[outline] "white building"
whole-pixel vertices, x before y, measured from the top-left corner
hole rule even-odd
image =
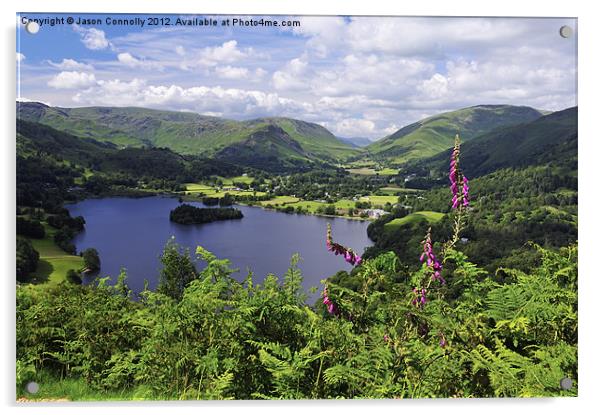
[[[377,219],[384,215],[389,213],[381,209],[364,209],[366,210],[362,211],[368,215],[368,217]]]

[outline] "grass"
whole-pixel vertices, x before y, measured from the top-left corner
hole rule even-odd
[[[214,190],[211,186],[200,183],[186,183],[185,185],[187,194],[190,193],[196,193],[201,192],[205,193],[214,192]]]
[[[377,170],[373,168],[369,167],[361,167],[359,168],[353,168],[347,169],[347,173],[348,172],[352,174],[363,175],[384,175],[382,176],[389,175],[398,175],[398,170],[390,168],[385,168],[381,170]]]
[[[221,198],[227,193],[233,196],[242,195],[251,195],[261,196],[265,195],[265,192],[245,190],[238,191],[234,190],[221,191],[209,185],[201,183],[185,183],[186,190],[185,195],[193,195],[198,193],[202,193],[206,196],[211,197]],[[249,183],[253,181],[252,177],[239,176],[228,179],[221,177],[219,178],[222,179],[224,186],[232,186],[234,182],[242,182]]]
[[[300,206],[309,211],[310,213],[315,214],[319,206],[326,206],[327,204],[321,202],[313,201],[299,201],[295,203],[291,203],[290,206],[296,208]]]
[[[49,402],[74,401],[117,401],[148,400],[157,399],[149,388],[145,386],[140,386],[134,389],[111,391],[100,390],[89,385],[83,379],[75,378],[65,378],[61,379],[51,375],[46,372],[42,372],[35,375],[34,381],[39,384],[39,389],[37,393],[33,394],[26,392],[25,385],[17,387],[17,402],[25,402],[34,401]]]
[[[359,199],[362,201],[369,201],[372,203],[372,207],[383,206],[388,202],[392,204],[398,203],[397,202],[399,197],[395,196],[386,195],[388,196],[369,195],[371,196],[366,196]]]
[[[421,191],[417,189],[402,188],[400,187],[391,186],[387,186],[389,187],[384,187],[377,190],[380,192],[386,193],[388,195],[395,195],[398,193],[418,193]]]
[[[66,253],[54,243],[53,238],[55,230],[44,223],[45,227],[46,235],[44,239],[30,239],[33,246],[39,253],[40,257],[36,271],[31,274],[31,283],[56,285],[65,280],[66,272],[71,269],[78,270],[84,268],[84,262],[82,257]]]
[[[385,231],[392,231],[397,229],[404,225],[417,222],[421,220],[426,219],[430,223],[435,223],[439,221],[444,215],[443,213],[431,211],[419,211],[408,215],[402,218],[397,218],[385,224],[384,227]]]
[[[272,199],[266,201],[262,201],[259,203],[261,206],[274,205],[272,206],[290,205],[288,204],[294,205],[297,201],[298,203],[300,199],[295,197],[289,196],[277,196]]]
[[[254,178],[249,176],[238,176],[230,178],[226,178],[221,176],[218,176],[221,180],[224,185],[229,186],[233,185],[233,183],[242,183],[249,184],[253,182]]]

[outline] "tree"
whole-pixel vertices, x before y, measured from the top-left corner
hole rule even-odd
[[[327,215],[334,215],[336,214],[336,210],[334,205],[330,204],[324,208],[324,213]]]
[[[85,266],[91,271],[96,271],[100,270],[100,260],[99,255],[97,250],[93,248],[88,248],[82,252],[82,256],[84,260]]]
[[[66,278],[70,283],[82,285],[82,280],[80,274],[76,271],[72,269],[71,269],[67,271]]]
[[[33,247],[30,241],[26,239],[17,238],[16,261],[16,276],[19,281],[24,281],[28,274],[36,270],[39,259],[39,254]]]
[[[185,287],[192,281],[197,278],[198,274],[195,266],[192,260],[188,249],[183,250],[180,245],[176,243],[173,237],[167,242],[160,260],[163,266],[160,272],[159,284],[157,290],[160,293],[172,297],[178,301],[181,300]]]
[[[18,234],[29,237],[39,239],[44,238],[45,234],[45,230],[43,226],[39,221],[35,220],[28,220],[22,217],[17,217],[16,223],[17,233]]]

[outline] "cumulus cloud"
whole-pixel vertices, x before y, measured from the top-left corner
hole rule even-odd
[[[211,47],[207,47],[201,50],[200,55],[200,64],[211,66],[221,63],[232,63],[240,60],[246,57],[247,53],[238,48],[238,42],[235,40],[230,40],[219,46]]]
[[[21,62],[26,59],[26,56],[24,54],[17,52],[16,55],[16,60],[17,62]]]
[[[107,105],[151,107],[193,111],[201,113],[221,113],[233,118],[246,118],[271,114],[300,114],[312,107],[305,103],[282,97],[274,93],[268,93],[256,90],[248,90],[232,88],[197,86],[186,88],[176,85],[152,85],[141,79],[126,81],[116,79],[108,81],[99,81],[93,86],[77,93],[73,97],[73,101],[81,105]]]
[[[129,53],[125,52],[126,53],[119,53],[117,56],[118,61],[122,64],[126,66],[131,68],[154,69],[158,70],[162,69],[162,65],[158,62],[148,61],[143,59],[139,59],[135,57]]]
[[[89,71],[94,70],[93,66],[85,63],[79,62],[73,59],[65,58],[61,62],[57,63],[50,60],[47,62],[51,66],[63,70],[78,70],[80,71],[85,70]]]
[[[100,50],[108,48],[110,46],[110,42],[107,39],[104,31],[95,28],[91,28],[87,29],[77,25],[78,24],[73,24],[73,30],[80,34],[80,39],[86,48],[93,50]]]
[[[503,104],[526,105],[541,109],[559,110],[576,104],[576,50],[574,40],[562,39],[557,33],[561,24],[574,24],[574,20],[560,19],[416,18],[375,17],[310,17],[300,17],[301,27],[258,30],[244,29],[228,32],[208,30],[201,39],[196,30],[148,29],[121,33],[108,39],[103,31],[74,27],[74,43],[81,41],[90,49],[111,48],[117,54],[115,58],[99,55],[84,63],[79,55],[59,62],[46,61],[63,72],[42,78],[51,88],[42,89],[40,98],[67,106],[73,98],[80,105],[133,105],[216,114],[229,118],[247,118],[255,116],[289,116],[319,123],[343,136],[383,137],[408,124],[437,113],[478,104]],[[60,88],[80,89],[71,94],[53,91]],[[26,96],[33,96],[32,83],[24,85]]]
[[[96,84],[96,79],[94,74],[87,73],[83,72],[73,71],[63,71],[58,74],[51,79],[47,84],[51,87],[57,89],[67,89],[86,88]]]
[[[335,134],[348,137],[353,136],[371,136],[375,128],[375,123],[370,120],[362,119],[345,119],[336,123],[335,130]]]
[[[306,56],[300,56],[302,57],[295,58],[291,60],[280,70],[273,73],[272,78],[272,82],[275,89],[280,90],[295,91],[307,89],[308,85],[307,78],[309,65]]]
[[[228,65],[223,67],[216,67],[215,72],[218,77],[225,79],[243,79],[249,77],[249,71],[247,68],[237,67],[233,67]]]

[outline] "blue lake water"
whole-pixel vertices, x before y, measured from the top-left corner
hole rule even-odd
[[[244,219],[216,222],[199,225],[181,225],[169,221],[169,212],[180,204],[177,199],[165,197],[144,198],[116,198],[90,199],[66,206],[73,216],[82,215],[86,221],[85,230],[76,236],[74,240],[78,252],[90,247],[97,248],[101,261],[100,276],[111,276],[114,282],[122,267],[127,270],[128,284],[135,292],[143,291],[145,278],[152,289],[157,285],[160,266],[159,257],[167,241],[173,236],[178,244],[190,248],[192,255],[199,245],[212,252],[219,258],[228,258],[239,271],[232,275],[239,280],[243,280],[249,269],[253,272],[255,282],[260,281],[271,272],[281,278],[289,267],[292,255],[298,253],[301,258],[299,265],[304,278],[304,287],[320,286],[320,280],[330,276],[340,270],[352,269],[340,256],[335,256],[326,250],[325,241],[327,223],[331,223],[334,240],[350,247],[360,253],[371,244],[366,231],[369,222],[298,214],[287,214],[255,207],[235,206],[244,213]],[[205,263],[198,261],[197,269],[201,270]],[[203,207],[203,203],[189,203],[196,206]]]

